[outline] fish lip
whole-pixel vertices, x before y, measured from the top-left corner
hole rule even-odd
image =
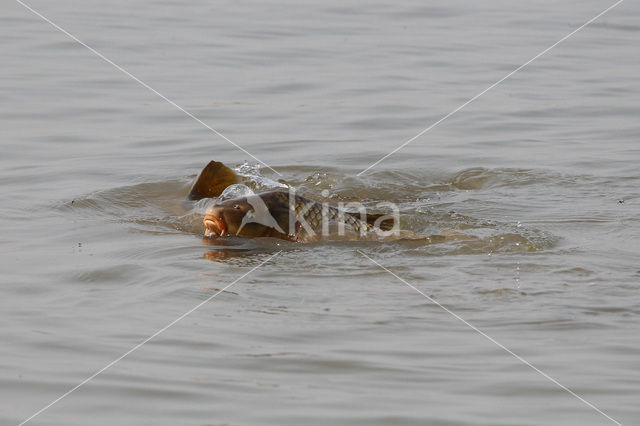
[[[217,216],[207,213],[204,218],[203,221],[206,230],[205,235],[206,237],[221,236],[227,236],[227,227],[225,222],[222,217]]]

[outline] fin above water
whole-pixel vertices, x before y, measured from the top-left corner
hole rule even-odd
[[[234,171],[220,162],[214,161],[210,161],[207,165],[201,172],[187,197],[188,200],[199,200],[205,198],[217,197],[221,195],[225,188],[233,184],[238,183],[239,179]]]

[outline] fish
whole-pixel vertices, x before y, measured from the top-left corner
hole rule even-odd
[[[321,203],[299,195],[283,191],[271,191],[245,197],[227,200],[209,207],[203,220],[206,230],[205,236],[227,236],[234,235],[242,237],[269,237],[298,242],[314,241],[328,237],[373,238],[383,232],[389,232],[393,226],[390,219],[382,215],[361,215],[342,210],[325,203]]]
[[[309,242],[327,238],[364,239],[373,239],[398,229],[397,218],[390,215],[358,213],[354,213],[295,194],[293,190],[288,191],[276,190],[218,202],[207,209],[203,221],[206,237],[222,237],[235,236],[252,238],[267,237],[276,238],[296,242]],[[225,188],[240,181],[234,172],[222,163],[212,161],[204,168],[192,188],[187,198],[193,200],[219,197]]]

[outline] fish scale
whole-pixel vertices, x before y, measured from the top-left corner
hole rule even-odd
[[[295,194],[295,200],[292,206],[288,207],[294,211],[297,220],[301,218],[316,232],[321,229],[323,218],[325,216],[330,220],[343,223],[350,226],[358,233],[366,233],[374,230],[374,227],[366,222],[354,216],[335,207],[329,206],[324,210],[322,204]],[[289,204],[289,193],[281,192],[278,197],[284,202]],[[302,235],[297,236],[302,238]]]

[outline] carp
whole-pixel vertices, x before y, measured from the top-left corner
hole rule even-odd
[[[291,191],[276,190],[218,202],[207,209],[203,221],[205,228],[205,236],[212,237],[240,236],[253,238],[268,237],[300,242],[339,238],[352,239],[375,239],[398,231],[398,218],[391,215],[354,213],[298,195]],[[219,197],[227,187],[240,181],[232,169],[218,162],[212,161],[202,171],[188,195],[189,200]]]

